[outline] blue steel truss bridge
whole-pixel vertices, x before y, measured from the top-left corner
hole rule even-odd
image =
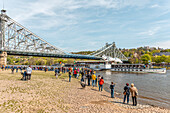
[[[115,43],[110,44],[106,44],[105,46],[91,54],[87,55],[82,55],[72,54],[64,51],[52,45],[35,34],[17,22],[11,18],[6,14],[6,10],[2,9],[4,10],[1,10],[0,19],[0,63],[1,65],[6,64],[6,59],[7,55],[14,55],[33,56],[47,57],[66,58],[86,59],[102,60],[102,55],[104,55],[109,56],[114,58],[116,57],[122,60],[127,61],[128,59],[116,48]]]

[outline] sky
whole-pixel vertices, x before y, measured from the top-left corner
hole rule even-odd
[[[96,50],[100,48],[106,44],[104,43],[111,43],[115,42],[118,48],[135,48],[143,46],[151,46],[165,48],[170,48],[170,0],[4,0],[4,8],[7,10],[7,15],[19,23],[24,26],[37,35],[51,44],[66,51],[72,52],[81,51]],[[0,0],[0,6],[3,6],[3,0]]]

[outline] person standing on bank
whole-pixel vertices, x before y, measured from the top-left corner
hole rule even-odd
[[[93,72],[92,77],[92,85],[94,88],[96,81],[95,83],[96,77],[96,76]]]
[[[132,96],[133,106],[137,106],[137,99],[138,91],[136,87],[135,87],[133,83],[131,83],[131,86],[130,91]]]
[[[27,66],[26,73],[28,77],[28,80],[32,79],[31,78],[32,69],[30,65],[29,66],[28,68]]]
[[[127,97],[127,104],[129,104],[129,100],[130,90],[129,83],[126,83],[126,86],[124,88],[124,93],[123,91],[124,97],[123,103],[125,104],[126,99]]]
[[[69,82],[71,82],[71,71],[69,71]]]
[[[104,82],[103,77],[101,77],[99,84],[99,91],[102,91]]]
[[[114,91],[115,83],[111,82],[110,88],[111,90],[111,98],[114,98]]]
[[[90,85],[90,80],[91,76],[89,70],[87,73],[88,85],[89,87]]]
[[[98,88],[100,86],[99,83],[101,78],[99,74],[98,76]]]

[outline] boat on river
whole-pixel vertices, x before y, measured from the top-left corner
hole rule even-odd
[[[76,66],[84,66],[88,68],[90,68],[96,70],[110,70],[116,72],[125,72],[140,73],[166,73],[166,68],[150,68],[152,67],[144,64],[131,64],[117,63],[119,64],[115,63],[106,61],[77,61],[76,64]]]

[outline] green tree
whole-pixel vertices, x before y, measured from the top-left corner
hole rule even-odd
[[[135,63],[139,63],[139,59],[137,58],[135,58]]]
[[[161,63],[161,58],[162,57],[158,56],[154,58],[154,62],[159,63]]]
[[[145,54],[141,57],[142,63],[147,64],[148,64],[149,59],[151,62],[151,56],[149,54]]]
[[[46,63],[47,62],[43,59],[38,59],[38,62],[37,60],[36,65],[45,65]]]
[[[168,56],[165,61],[165,62],[170,63],[170,56]]]
[[[46,64],[46,65],[50,66],[54,64],[54,59],[52,58],[48,58]]]

